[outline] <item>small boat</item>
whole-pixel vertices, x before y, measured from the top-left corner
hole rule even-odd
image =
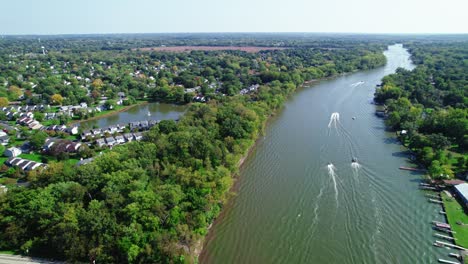
[[[357,117],[352,117],[353,120],[357,119],[355,118]]]
[[[357,158],[355,157],[352,158],[352,163],[353,163],[357,162]]]
[[[151,114],[148,110],[147,115],[147,116],[151,116]]]
[[[436,227],[450,229],[450,225],[442,223],[436,223],[436,225],[435,223]]]

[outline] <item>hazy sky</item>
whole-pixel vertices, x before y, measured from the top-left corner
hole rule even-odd
[[[378,33],[468,33],[468,0],[260,0],[236,0],[230,1],[214,0],[10,0],[1,0],[0,34],[62,34],[85,33],[146,33],[169,32],[345,32]]]

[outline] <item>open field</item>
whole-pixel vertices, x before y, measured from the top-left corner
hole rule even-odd
[[[265,50],[281,50],[286,48],[278,47],[267,47],[247,46],[243,47],[229,46],[173,46],[171,47],[152,47],[133,49],[134,50],[151,51],[174,52],[179,52],[202,51],[214,51],[233,50],[246,51],[244,52],[255,53]]]

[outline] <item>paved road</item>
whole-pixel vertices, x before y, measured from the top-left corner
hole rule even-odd
[[[55,263],[53,264],[64,263],[62,262],[56,262],[42,259],[26,257],[25,256],[13,255],[0,254],[0,264],[39,264],[37,263],[46,264],[50,264]]]

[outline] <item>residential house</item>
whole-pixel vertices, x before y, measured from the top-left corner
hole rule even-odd
[[[6,149],[4,153],[5,156],[10,157],[15,157],[19,156],[22,152],[19,148],[13,147]]]
[[[125,143],[125,140],[123,136],[121,135],[119,135],[115,137],[115,139],[118,145],[119,144]]]
[[[129,142],[133,141],[134,139],[133,134],[129,133],[127,133],[123,135],[126,141]]]
[[[92,131],[91,129],[92,137],[101,137],[103,133],[104,132],[100,129],[93,129]]]
[[[66,152],[68,152],[72,153],[77,152],[82,145],[82,143],[78,142],[69,142],[66,146]]]
[[[92,137],[93,135],[91,131],[87,130],[88,131],[83,131],[80,136],[82,138],[80,139],[85,139],[87,137]]]
[[[140,122],[136,121],[137,122],[133,122],[129,123],[130,130],[138,130],[140,127]]]
[[[78,133],[78,128],[77,126],[73,126],[73,127],[66,128],[65,132],[66,132],[72,135],[77,135]]]
[[[107,137],[105,140],[108,146],[110,146],[110,147],[115,145],[117,144],[116,140],[112,137]]]
[[[7,145],[9,142],[9,138],[6,134],[5,136],[0,136],[0,144],[3,145]]]
[[[139,133],[135,133],[133,134],[136,141],[137,140],[138,141],[143,139],[143,135],[140,131]]]
[[[97,146],[101,148],[102,147],[106,145],[106,143],[104,139],[100,139],[96,140],[96,142]]]
[[[140,129],[146,130],[149,129],[149,125],[148,121],[144,120],[146,121],[141,121],[140,124]]]
[[[45,142],[42,148],[43,148],[44,151],[47,151],[51,149],[51,148],[55,143],[56,139],[48,138],[45,141]]]
[[[14,166],[19,168],[24,171],[30,171],[38,168],[44,165],[43,163],[33,161],[25,159],[13,157],[4,162],[6,165],[10,166]]]

